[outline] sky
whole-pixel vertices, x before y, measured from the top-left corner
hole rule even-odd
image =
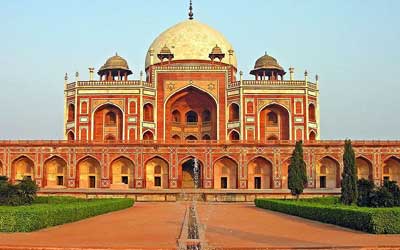
[[[207,24],[221,32],[233,45],[238,61],[238,68],[244,72],[245,79],[254,79],[247,74],[252,68],[256,59],[266,52],[276,58],[286,70],[291,66],[295,68],[295,78],[303,79],[305,69],[313,81],[315,73],[320,76],[320,95],[321,139],[341,139],[348,138],[360,140],[400,139],[400,83],[399,79],[400,53],[400,1],[394,0],[373,1],[369,0],[283,0],[277,1],[261,0],[243,1],[221,0],[193,0],[194,18]],[[116,52],[127,60],[134,73],[132,79],[138,79],[140,70],[144,70],[144,61],[149,45],[162,31],[187,18],[188,0],[105,1],[101,0],[82,1],[78,0],[59,1],[45,0],[30,0],[7,1],[3,0],[0,10],[0,87],[0,139],[63,139],[63,92],[65,71],[72,77],[78,70],[81,79],[88,79],[88,66],[98,68]]]

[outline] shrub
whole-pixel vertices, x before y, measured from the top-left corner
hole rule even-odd
[[[14,206],[31,204],[36,197],[36,193],[39,187],[31,179],[25,178],[19,183],[14,185],[8,182],[8,177],[0,177],[0,205],[10,205]]]
[[[393,207],[395,202],[394,203],[394,198],[392,193],[384,186],[376,188],[371,194],[370,197],[370,206],[373,207]]]
[[[373,181],[368,180],[364,179],[360,179],[357,183],[358,189],[358,194],[357,205],[360,206],[371,206],[371,194],[374,190],[375,189],[375,185]]]
[[[315,202],[282,200],[262,199],[256,199],[255,203],[257,207],[264,208],[297,216],[309,219],[337,225],[363,231],[378,234],[396,234],[400,233],[400,208],[371,208],[352,206],[345,206],[340,204],[334,205],[329,205],[319,204]]]
[[[0,206],[0,232],[28,232],[48,227],[67,223],[106,213],[127,208],[133,205],[133,199],[96,199],[88,200],[66,197],[68,198],[62,198],[51,198],[37,199],[46,202],[42,203],[38,203],[28,206],[21,206],[17,207],[7,206]],[[64,199],[64,203],[60,202]],[[55,204],[51,202],[55,200]]]

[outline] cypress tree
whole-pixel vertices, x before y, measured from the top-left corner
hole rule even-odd
[[[296,196],[296,199],[299,199],[300,194],[304,192],[303,191],[307,183],[307,179],[306,166],[305,162],[303,158],[303,154],[302,141],[297,141],[299,142],[296,142],[295,148],[290,159],[290,163],[288,171],[288,186],[291,191],[292,195]]]
[[[355,202],[357,202],[358,193],[357,190],[357,184],[358,180],[357,175],[357,169],[355,165],[355,155],[354,151],[352,147],[351,140],[347,139],[345,142],[343,158],[344,169],[343,170],[341,184],[341,201],[343,204],[350,205]]]

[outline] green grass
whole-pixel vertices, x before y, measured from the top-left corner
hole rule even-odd
[[[321,198],[305,199],[297,201],[293,200],[256,199],[255,203],[257,207],[263,208],[284,213],[322,222],[333,224],[358,230],[376,234],[400,234],[400,207],[386,208],[373,208],[353,206],[346,206],[340,203],[337,197],[328,197],[326,198]]]
[[[33,204],[28,206],[0,206],[0,232],[29,232],[44,228],[76,221],[102,214],[127,208],[133,205],[133,199],[83,199],[71,197],[37,197]]]

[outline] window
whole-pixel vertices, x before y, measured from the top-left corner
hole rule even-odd
[[[278,117],[276,113],[272,111],[267,114],[268,122],[269,125],[277,125],[278,123]]]
[[[155,178],[154,176],[154,186],[159,187],[161,187],[161,177],[160,176],[156,176]]]
[[[202,137],[202,140],[211,140],[211,139],[210,135],[206,134]]]
[[[64,185],[63,178],[64,180],[63,176],[57,176],[57,185],[61,186]]]
[[[239,105],[235,103],[232,103],[229,107],[229,121],[231,122],[235,121],[239,121]]]
[[[211,114],[209,110],[205,110],[202,114],[202,118],[203,122],[207,122],[211,121]]]
[[[123,184],[128,184],[128,176],[122,176],[121,181]]]
[[[261,177],[254,177],[254,188],[257,189],[261,189]]]
[[[231,141],[238,141],[240,138],[239,133],[235,131],[233,131],[230,133],[230,137]]]
[[[178,110],[174,110],[172,113],[172,121],[176,123],[179,123],[181,120],[180,116],[180,112]]]
[[[221,189],[227,189],[228,183],[227,177],[221,177]]]
[[[143,114],[144,118],[143,116],[144,121],[151,122],[155,121],[154,120],[153,111],[153,105],[149,103],[148,103],[144,105],[143,110]]]
[[[189,123],[197,123],[198,119],[197,113],[193,111],[189,111],[186,115],[186,121]]]
[[[315,107],[314,104],[310,104],[308,109],[309,115],[309,121],[314,122],[316,121]]]
[[[299,101],[297,101],[295,107],[296,107],[295,111],[296,109],[296,114],[301,114],[302,112],[302,103]]]
[[[112,126],[116,125],[116,114],[114,112],[110,111],[106,113],[105,118],[105,125]]]
[[[75,120],[75,108],[74,104],[70,104],[68,107],[68,120],[66,121],[71,122]]]

